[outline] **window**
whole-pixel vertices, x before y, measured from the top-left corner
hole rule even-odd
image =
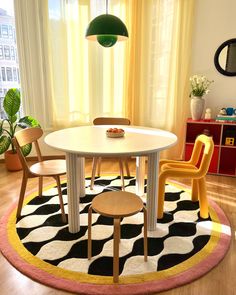
[[[9,27],[9,38],[11,38],[12,40],[13,36],[13,32],[11,24]]]
[[[17,81],[17,70],[14,66],[13,71],[13,75],[14,81]]]
[[[11,59],[14,60],[15,60],[15,50],[13,46],[11,46]]]
[[[6,68],[7,81],[13,81],[12,73],[12,69],[9,67]]]
[[[5,45],[4,48],[4,52],[5,58],[6,60],[10,60],[10,46]]]
[[[2,77],[2,81],[6,81],[6,76],[5,67],[1,67]]]
[[[14,42],[16,42],[16,38],[15,29],[13,29],[13,36]]]
[[[1,29],[2,28],[1,30],[3,39],[4,38],[8,38],[8,25],[2,25]]]
[[[3,53],[3,47],[4,46],[0,45],[0,59],[3,59],[4,58]]]
[[[11,88],[16,88],[20,89],[20,84],[19,67],[17,55],[17,50],[15,26],[14,10],[13,8],[14,0],[0,0],[0,8],[1,12],[0,19],[0,119],[5,118],[3,107],[3,102],[6,92]],[[23,114],[22,110],[20,110],[20,116],[24,115]]]

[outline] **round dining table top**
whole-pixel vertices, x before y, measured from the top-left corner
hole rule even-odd
[[[96,125],[91,126],[84,126],[62,129],[49,134],[45,137],[45,141],[49,146],[68,153],[76,153],[82,156],[112,156],[110,157],[119,156],[139,156],[146,155],[166,149],[176,144],[177,140],[177,136],[170,132],[158,129],[138,126],[128,126],[124,125],[120,126]],[[116,127],[121,128],[125,131],[124,137],[116,137],[114,138],[108,137],[106,133],[107,129]]]

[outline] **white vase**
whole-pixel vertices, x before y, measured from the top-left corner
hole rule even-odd
[[[205,100],[201,97],[193,96],[191,100],[191,115],[193,120],[200,120],[202,117],[205,104]]]

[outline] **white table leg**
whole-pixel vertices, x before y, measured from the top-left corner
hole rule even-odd
[[[85,196],[85,189],[84,166],[84,158],[78,156],[78,155],[71,153],[66,153],[67,178],[67,183],[68,205],[68,217],[69,231],[74,234],[80,230],[79,209],[80,197]]]
[[[144,188],[145,170],[145,157],[136,157],[136,194],[140,196],[143,196],[144,194]]]
[[[157,210],[157,204],[158,184],[159,163],[159,152],[157,152],[148,155],[148,165],[147,186],[147,203],[146,203],[148,219],[148,231],[152,231],[156,230]]]

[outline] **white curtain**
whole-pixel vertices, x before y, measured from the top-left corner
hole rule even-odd
[[[38,119],[41,125],[45,128],[49,128],[52,124],[52,103],[51,99],[52,95],[51,90],[51,85],[50,72],[48,68],[49,60],[47,41],[48,15],[48,8],[47,1],[36,0],[32,1],[26,0],[15,0],[14,3],[17,43],[18,51],[21,82],[21,86],[23,101],[23,106],[25,115],[30,115]]]

